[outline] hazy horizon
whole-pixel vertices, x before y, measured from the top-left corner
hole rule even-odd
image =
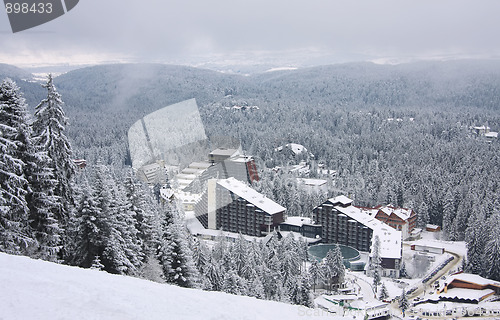
[[[365,0],[354,2],[330,0],[305,1],[301,0],[241,1],[216,0],[212,2],[193,1],[189,3],[177,1],[167,2],[150,0],[137,5],[124,5],[122,1],[114,0],[103,2],[88,0],[79,3],[74,9],[57,19],[32,29],[12,34],[6,14],[0,14],[0,62],[30,69],[46,66],[80,66],[107,63],[138,62],[154,62],[195,66],[237,73],[245,73],[252,70],[251,66],[260,66],[259,71],[275,67],[301,67],[359,61],[369,61],[389,64],[422,60],[479,59],[500,59],[500,44],[496,39],[500,24],[496,13],[500,11],[500,2],[492,0],[478,1],[465,0],[421,1],[417,2],[390,0],[371,1]]]

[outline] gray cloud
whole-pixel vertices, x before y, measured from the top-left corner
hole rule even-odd
[[[161,60],[184,59],[188,61],[190,57],[213,54],[230,55],[236,52],[283,52],[308,48],[355,59],[362,57],[421,57],[450,55],[496,57],[500,56],[500,43],[497,38],[500,22],[497,16],[500,11],[500,1],[446,0],[435,1],[369,0],[348,1],[328,0],[220,0],[206,1],[194,0],[186,1],[174,0],[170,1],[150,0],[128,3],[122,0],[82,0],[73,10],[60,18],[31,30],[11,35],[6,15],[0,13],[0,60],[24,61],[57,60],[114,59]]]

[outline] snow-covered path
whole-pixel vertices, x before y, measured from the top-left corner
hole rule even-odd
[[[375,301],[377,300],[371,285],[366,280],[361,277],[356,276],[353,272],[349,275],[354,279],[355,279],[356,283],[360,288],[360,293],[362,294],[363,298],[364,301],[369,302]]]

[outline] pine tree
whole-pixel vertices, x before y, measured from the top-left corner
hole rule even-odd
[[[294,287],[290,298],[291,302],[298,305],[302,305],[308,307],[314,307],[313,298],[311,292],[311,288],[309,276],[305,272],[296,279]]]
[[[486,246],[485,254],[484,258],[485,264],[485,273],[488,278],[495,280],[500,281],[500,213],[497,213],[488,220],[491,227],[491,229]]]
[[[54,194],[61,198],[62,206],[59,207],[56,213],[55,218],[64,229],[68,222],[71,209],[74,203],[74,198],[71,181],[75,171],[75,167],[71,158],[72,152],[71,146],[67,138],[64,133],[67,124],[67,119],[63,110],[63,103],[60,95],[54,86],[52,76],[49,74],[47,82],[43,87],[47,89],[47,97],[40,102],[35,108],[34,121],[32,125],[33,129],[33,136],[36,147],[46,151],[48,156],[51,160],[50,165],[56,182],[54,186]]]
[[[345,269],[342,256],[340,249],[338,245],[336,245],[333,250],[329,250],[326,256],[322,267],[324,276],[329,285],[329,290],[331,293],[333,284],[339,284],[343,282],[345,274]]]
[[[405,311],[408,310],[409,306],[409,301],[408,301],[406,293],[404,289],[403,288],[402,294],[399,299],[399,307],[403,312],[403,316],[405,315]]]
[[[29,190],[28,182],[24,174],[25,166],[24,158],[29,136],[26,117],[26,106],[17,86],[12,80],[6,79],[0,85],[0,208],[0,251],[15,254],[27,253],[29,244],[34,245],[28,223],[29,208],[25,197]]]
[[[334,246],[334,254],[335,260],[337,267],[336,274],[337,272],[337,284],[340,284],[344,282],[345,276],[345,268],[344,261],[341,250],[339,245]]]
[[[406,278],[408,277],[408,273],[407,271],[405,262],[404,261],[401,263],[400,274],[400,278]]]
[[[226,273],[221,290],[224,292],[237,295],[246,295],[248,291],[247,284],[245,280],[237,274],[234,270],[230,270],[230,271]]]
[[[378,235],[374,236],[374,241],[371,254],[372,254],[371,258],[370,259],[370,270],[372,271],[373,281],[373,285],[375,289],[375,292],[377,292],[378,285],[379,285],[381,281],[380,268],[381,261],[380,252],[380,239]]]
[[[281,263],[280,270],[282,277],[282,283],[295,282],[294,276],[301,274],[300,273],[301,262],[299,254],[299,248],[297,244],[294,240],[291,234],[281,240],[281,245],[278,251],[278,256]]]
[[[202,274],[208,280],[209,286],[207,286],[207,290],[218,291],[222,290],[223,281],[224,277],[219,264],[213,257],[204,267],[202,270]]]
[[[316,284],[317,286],[318,280],[319,280],[323,278],[322,271],[322,269],[319,263],[315,258],[311,263],[309,270],[309,272],[311,279],[313,287],[313,291],[315,292]]]
[[[248,272],[245,272],[248,266],[248,242],[244,239],[242,234],[240,233],[237,240],[232,247],[231,254],[231,260],[233,265],[236,272],[239,276],[243,276],[244,274],[248,274]]]
[[[73,224],[75,230],[74,249],[70,251],[70,255],[66,258],[70,264],[88,268],[92,266],[93,261],[96,256],[100,256],[104,250],[105,238],[103,231],[106,227],[106,221],[101,209],[98,205],[95,196],[94,191],[87,182],[82,188],[82,195],[77,206]]]
[[[250,296],[255,297],[259,299],[264,299],[265,297],[264,287],[261,280],[260,281],[260,276],[256,275],[254,275],[253,280],[249,283],[248,294]]]
[[[90,268],[91,269],[98,270],[102,270],[104,267],[104,265],[102,265],[101,261],[98,255],[94,257],[94,259]]]
[[[388,298],[389,295],[386,287],[384,283],[383,282],[380,288],[379,295],[379,300],[383,300],[382,301]]]
[[[106,247],[102,257],[109,272],[124,274],[137,274],[137,272],[142,266],[144,256],[141,251],[141,247],[139,239],[137,235],[136,223],[129,205],[126,200],[124,191],[116,181],[112,181],[106,185],[110,190],[111,196],[109,210],[107,216],[109,224],[109,233],[107,237]]]
[[[187,244],[186,237],[189,236],[185,228],[180,219],[178,209],[175,204],[169,204],[165,211],[165,216],[163,226],[163,235],[160,248],[160,259],[163,269],[165,280],[169,283],[176,284],[182,287],[196,287],[198,279],[197,271],[192,258],[192,253]]]
[[[448,239],[453,241],[456,240],[456,234],[454,228],[454,222],[456,214],[455,207],[454,198],[452,193],[449,189],[445,197],[445,201],[443,207],[443,231]]]
[[[485,268],[484,253],[486,248],[486,244],[488,240],[487,231],[487,226],[485,222],[486,219],[484,209],[483,207],[477,207],[476,210],[469,219],[469,225],[466,231],[465,237],[467,249],[467,260],[464,271],[480,275],[485,273]]]
[[[417,217],[417,224],[419,228],[425,229],[426,226],[429,222],[429,207],[426,201],[423,201],[420,205],[419,211]]]
[[[141,248],[139,257],[143,263],[147,263],[147,260],[156,253],[157,248],[159,244],[159,236],[161,227],[158,216],[158,209],[156,205],[152,200],[151,196],[147,197],[150,191],[136,180],[131,172],[129,172],[126,177],[125,184],[125,196],[126,196],[130,211],[135,222],[135,228],[137,231],[137,237],[140,243]]]
[[[58,254],[61,249],[61,242],[64,231],[60,226],[59,221],[55,218],[55,214],[62,207],[61,198],[53,194],[55,182],[52,169],[50,166],[51,160],[44,150],[37,150],[35,145],[31,144],[30,148],[32,151],[27,157],[25,171],[26,176],[30,187],[26,197],[27,202],[30,212],[29,216],[30,224],[34,237],[37,241],[37,248],[29,255],[46,260],[53,261],[58,260]]]

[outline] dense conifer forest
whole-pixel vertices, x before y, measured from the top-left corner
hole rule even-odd
[[[452,61],[448,62],[425,62],[392,66],[367,63],[354,63],[240,76],[187,67],[149,64],[96,66],[72,71],[49,80],[43,87],[38,83],[23,81],[29,76],[14,67],[0,66],[0,74],[16,81],[4,80],[1,89],[1,193],[0,249],[6,252],[29,255],[79,266],[99,268],[109,272],[141,276],[185,286],[203,288],[309,305],[314,272],[304,270],[302,263],[305,258],[302,244],[286,238],[265,248],[239,240],[233,246],[219,240],[211,250],[192,240],[182,223],[182,210],[174,206],[161,206],[150,193],[130,172],[126,133],[133,123],[150,112],[183,100],[196,98],[207,136],[231,136],[240,139],[244,150],[256,158],[261,180],[255,187],[287,208],[290,214],[310,216],[312,208],[328,197],[342,193],[351,196],[357,205],[391,204],[412,208],[418,213],[420,226],[430,223],[441,225],[448,240],[466,240],[468,248],[466,270],[499,280],[500,230],[500,140],[491,140],[472,131],[473,126],[489,126],[492,131],[500,131],[500,63],[496,61]],[[312,168],[321,165],[339,173],[330,179],[328,194],[308,194],[298,185],[294,173],[270,171],[272,167],[294,164],[299,160],[280,153],[275,148],[291,142],[304,145],[315,157],[305,156]],[[59,121],[53,136],[43,131],[56,116],[48,116],[46,111],[53,107]],[[88,168],[80,172],[71,166],[71,159],[86,158]],[[258,106],[258,109],[234,110],[232,106]],[[54,155],[50,140],[60,145]],[[309,177],[322,177],[314,169]],[[334,272],[322,265],[323,272]]]

